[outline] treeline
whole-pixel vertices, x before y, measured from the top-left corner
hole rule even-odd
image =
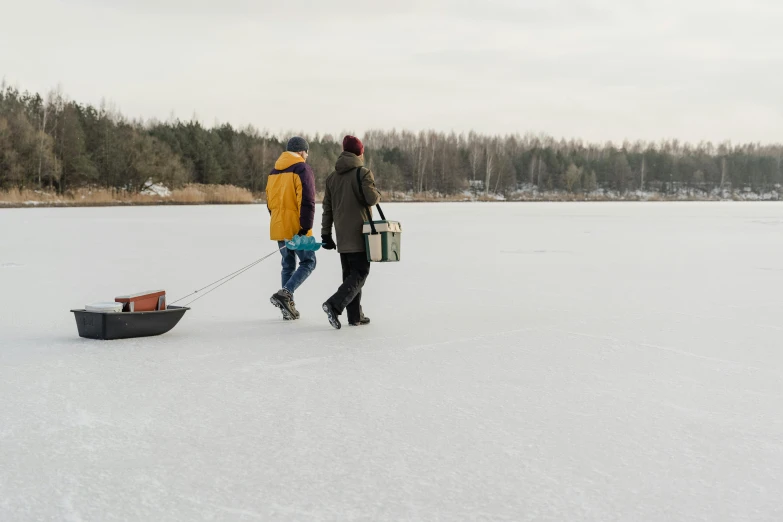
[[[374,130],[363,135],[367,165],[375,171],[380,188],[386,191],[451,195],[469,190],[485,194],[507,194],[533,187],[540,191],[589,192],[602,189],[624,192],[639,190],[668,193],[687,187],[703,191],[732,190],[772,191],[783,184],[783,145],[688,143],[671,140],[658,143],[635,142],[595,144],[530,135],[505,137],[468,134]],[[264,190],[266,176],[287,140],[249,126],[239,130],[227,124],[205,129],[198,121],[146,122],[131,120],[104,106],[97,107],[68,100],[57,90],[44,97],[36,93],[21,92],[4,84],[0,88],[0,189],[48,189],[61,193],[81,187],[103,187],[138,192],[151,182],[175,188],[190,183],[236,185],[257,193]],[[319,188],[340,153],[342,136],[326,135],[306,136],[311,144],[309,161],[316,173]]]

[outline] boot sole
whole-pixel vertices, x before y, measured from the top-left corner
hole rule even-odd
[[[330,307],[326,303],[321,307],[327,315],[330,324],[333,328],[337,329],[341,329],[341,324],[338,319],[334,314]]]
[[[270,299],[270,303],[276,307],[281,310],[284,320],[288,320],[290,321],[298,319],[295,315],[291,314],[291,312],[285,308],[282,304],[273,297]]]

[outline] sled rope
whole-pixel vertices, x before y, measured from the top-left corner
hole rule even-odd
[[[273,255],[287,247],[284,246],[279,249],[274,251],[267,255],[232,273],[227,275],[220,279],[177,300],[170,303],[172,305],[184,300],[205,290],[210,287],[214,287],[192,300],[182,306],[186,307],[237,277]]]

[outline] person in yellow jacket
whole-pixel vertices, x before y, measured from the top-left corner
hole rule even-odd
[[[267,204],[270,214],[270,239],[278,242],[282,256],[282,288],[270,297],[270,302],[281,310],[284,319],[289,320],[299,319],[300,315],[295,306],[293,295],[297,288],[306,280],[316,267],[316,257],[313,251],[295,251],[285,248],[285,241],[291,239],[296,235],[311,236],[315,210],[315,182],[313,170],[306,162],[309,152],[309,144],[302,137],[293,137],[288,141],[286,149],[278,159],[268,178],[266,188]],[[299,259],[298,269],[296,265],[297,255]]]

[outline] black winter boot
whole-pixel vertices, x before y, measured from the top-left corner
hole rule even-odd
[[[327,315],[329,322],[333,328],[337,329],[341,329],[341,324],[339,319],[339,315],[328,301],[322,304],[322,308]]]

